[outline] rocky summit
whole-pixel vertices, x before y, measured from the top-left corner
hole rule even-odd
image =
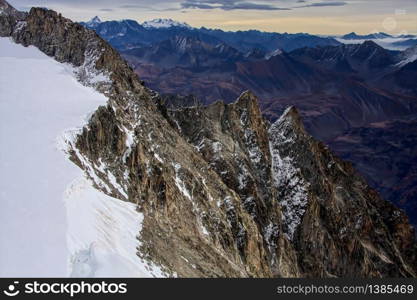
[[[104,41],[95,33],[51,10],[32,8],[28,14],[0,13],[0,36],[11,37],[16,43],[35,46],[48,55],[75,68],[77,79],[85,85],[93,87],[108,97],[107,105],[99,107],[90,117],[87,124],[74,139],[66,141],[66,151],[72,162],[82,169],[97,189],[112,197],[136,204],[144,216],[137,255],[161,268],[167,276],[196,277],[415,277],[417,273],[417,247],[414,232],[403,212],[381,198],[349,164],[336,157],[322,144],[306,133],[300,116],[296,108],[290,106],[275,123],[271,124],[261,116],[256,96],[249,92],[243,92],[234,103],[228,104],[219,101],[207,106],[200,105],[197,101],[185,99],[189,105],[181,106],[181,99],[172,94],[168,100],[145,87],[125,61]]]

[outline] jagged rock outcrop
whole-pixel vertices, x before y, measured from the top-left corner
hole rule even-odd
[[[263,242],[271,269],[272,274],[282,276],[295,276],[299,275],[298,267],[295,258],[295,254],[287,239],[283,238],[281,224],[281,213],[276,190],[272,183],[271,158],[269,150],[268,129],[269,124],[263,119],[255,96],[249,92],[244,92],[235,103],[227,105],[220,101],[206,107],[197,106],[180,109],[168,109],[167,117],[171,124],[202,156],[209,165],[229,188],[238,194],[244,208],[253,219],[263,236]]]
[[[82,169],[98,189],[115,198],[135,203],[144,215],[139,256],[161,266],[167,275],[185,277],[228,277],[383,276],[416,276],[416,245],[412,229],[401,211],[379,198],[354,171],[350,165],[336,158],[323,146],[305,133],[299,116],[295,109],[290,109],[271,127],[261,116],[255,96],[248,92],[243,93],[236,102],[228,105],[218,102],[206,107],[198,105],[179,109],[175,99],[164,100],[157,94],[147,89],[115,51],[94,33],[50,10],[34,8],[22,19],[12,14],[0,14],[1,36],[10,36],[18,43],[35,46],[57,60],[72,65],[77,78],[86,85],[94,86],[108,97],[108,103],[95,111],[78,135],[66,141],[69,158]]]

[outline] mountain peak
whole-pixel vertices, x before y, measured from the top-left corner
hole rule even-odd
[[[277,122],[280,122],[289,121],[292,123],[298,124],[298,125],[302,124],[302,122],[300,114],[298,110],[295,106],[290,106],[288,107],[287,107]]]
[[[9,3],[8,2],[4,0],[0,0],[0,12],[2,12],[11,7]]]
[[[19,19],[20,19],[24,18],[26,14],[23,12],[21,12],[16,9],[12,6],[6,1],[4,0],[0,0],[0,15],[10,15],[14,16]]]
[[[356,38],[358,35],[354,32],[352,32],[348,34],[342,36],[342,38],[347,39],[352,38]]]
[[[167,19],[157,18],[159,19],[154,19],[149,21],[145,21],[142,25],[143,27],[148,28],[167,28],[176,27],[191,28],[191,26],[184,22],[179,22],[171,19]]]
[[[386,33],[382,32],[374,32],[369,34],[363,35],[359,35],[354,32],[351,32],[351,33],[344,35],[340,38],[350,40],[373,39],[382,39],[392,37],[392,36]]]

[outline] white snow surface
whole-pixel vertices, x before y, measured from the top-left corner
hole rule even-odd
[[[79,168],[68,159],[62,149],[62,140],[72,136],[85,124],[87,116],[99,106],[106,104],[107,98],[93,89],[80,84],[66,65],[57,62],[34,47],[25,47],[16,44],[8,38],[0,38],[0,199],[0,277],[32,277],[103,276],[146,277],[164,275],[158,268],[142,261],[136,254],[140,245],[138,237],[143,217],[136,209],[135,205],[110,197],[95,189]]]

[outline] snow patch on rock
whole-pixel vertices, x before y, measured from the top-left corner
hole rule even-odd
[[[192,201],[192,197],[184,182],[181,178],[180,174],[179,174],[181,167],[181,165],[177,163],[173,164],[173,165],[175,172],[175,183],[178,189],[185,197],[191,201]]]
[[[157,18],[159,19],[155,19],[148,21],[146,21],[142,23],[142,26],[146,28],[155,28],[159,29],[162,28],[181,27],[191,29],[192,27],[186,23],[185,22],[181,22],[175,21],[171,19],[165,19]]]

